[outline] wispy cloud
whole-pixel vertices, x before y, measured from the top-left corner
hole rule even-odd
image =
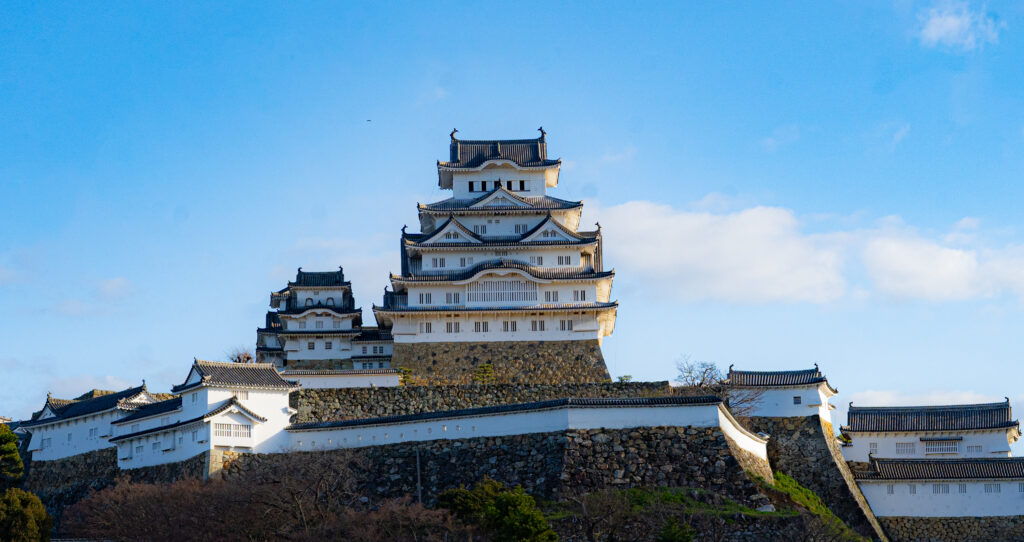
[[[73,398],[93,389],[118,391],[139,385],[141,382],[131,382],[112,375],[99,376],[87,375],[77,375],[52,378],[47,382],[48,391],[58,398]]]
[[[736,212],[721,214],[685,211],[646,201],[634,201],[599,211],[612,261],[634,274],[646,277],[663,285],[666,291],[684,299],[716,299],[740,303],[789,302],[827,302],[843,295],[846,281],[842,278],[840,253],[814,236],[803,234],[792,211],[775,207],[755,207]]]
[[[800,128],[796,125],[788,125],[786,126],[781,126],[773,130],[770,135],[761,139],[759,143],[763,149],[769,152],[774,152],[781,148],[789,145],[799,140],[800,136]]]
[[[635,146],[631,145],[628,145],[617,152],[608,152],[601,156],[601,161],[607,163],[625,162],[630,161],[635,157],[637,150]]]
[[[1003,398],[968,390],[939,390],[922,393],[910,393],[894,390],[866,390],[850,394],[850,399],[855,406],[919,406],[993,402],[1003,400]]]
[[[69,317],[79,317],[92,316],[98,314],[101,310],[101,306],[97,304],[85,302],[77,299],[65,299],[52,306],[52,311],[59,315]]]
[[[0,265],[0,285],[10,284],[17,280],[17,273],[11,268]]]
[[[101,280],[98,285],[98,293],[100,297],[108,300],[119,299],[129,296],[136,287],[129,279],[122,277],[116,277],[109,279]]]
[[[922,233],[896,216],[884,217],[871,227],[850,226],[821,233],[807,233],[793,210],[779,207],[754,206],[738,209],[715,204],[718,198],[709,196],[684,210],[649,201],[635,201],[602,209],[599,204],[587,204],[603,224],[609,260],[630,276],[658,283],[662,291],[684,300],[708,299],[737,303],[803,302],[828,303],[847,297],[858,300],[879,297],[902,301],[950,302],[1015,296],[1024,301],[1024,244],[991,246],[977,218],[967,217],[955,222],[947,232]]]
[[[999,31],[1006,26],[982,10],[975,11],[971,9],[967,2],[946,1],[919,13],[920,27],[918,37],[923,45],[929,47],[939,46],[964,51],[970,51],[982,48],[986,43],[998,43]]]

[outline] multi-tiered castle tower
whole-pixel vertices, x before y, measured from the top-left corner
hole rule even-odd
[[[362,309],[355,307],[350,282],[345,280],[343,270],[324,272],[308,272],[298,268],[295,281],[289,281],[286,287],[270,294],[271,311],[266,314],[266,326],[257,330],[256,361],[273,363],[278,369],[296,370],[307,369],[330,370],[377,369],[390,367],[391,336],[375,328],[362,327]]]
[[[603,338],[613,332],[618,304],[610,299],[614,271],[604,269],[601,230],[579,231],[583,203],[550,197],[547,190],[558,186],[561,161],[549,159],[543,129],[539,138],[523,140],[458,140],[452,131],[449,160],[437,162],[439,187],[453,192],[451,199],[418,206],[421,233],[401,232],[401,274],[391,274],[392,291],[386,291],[383,305],[372,308],[380,327],[390,329],[394,339],[393,367],[403,367],[425,381],[458,383],[471,381],[484,364],[492,364],[496,381],[564,382],[608,380],[608,373],[599,347]]]

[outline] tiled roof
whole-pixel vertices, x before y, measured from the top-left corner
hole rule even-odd
[[[174,411],[181,407],[181,396],[170,399],[149,404],[139,408],[130,415],[112,422],[114,424],[121,424],[148,417]]]
[[[664,406],[706,404],[717,404],[722,402],[718,396],[678,396],[676,397],[629,398],[567,398],[544,401],[445,411],[438,411],[415,414],[391,416],[376,418],[293,424],[287,430],[313,430],[408,422],[427,420],[530,411],[564,407],[572,408],[601,407]]]
[[[533,266],[518,260],[500,258],[498,259],[485,261],[463,270],[455,270],[443,273],[414,275],[403,276],[391,275],[391,280],[399,282],[426,282],[466,280],[483,271],[498,269],[515,269],[523,271],[534,277],[542,279],[567,280],[586,279],[596,279],[614,276],[614,271],[590,271],[577,267],[552,268]]]
[[[351,284],[344,280],[343,269],[339,267],[339,271],[319,272],[307,272],[298,267],[295,281],[289,281],[289,287],[295,286],[302,287],[339,287],[348,286]]]
[[[855,475],[858,480],[941,480],[996,479],[1024,479],[1024,457],[1002,457],[994,458],[908,459],[904,460],[886,459],[872,459],[873,469]]]
[[[543,167],[557,165],[561,161],[548,159],[545,139],[541,137],[536,139],[512,140],[460,140],[453,138],[450,145],[450,155],[448,161],[439,161],[437,166],[447,168],[474,168],[489,160],[500,159],[510,160],[521,167]]]
[[[377,327],[363,327],[359,330],[360,334],[351,340],[354,342],[365,342],[390,341],[393,339],[390,330]]]
[[[473,307],[449,305],[411,307],[407,306],[398,307],[388,306],[373,306],[373,311],[398,312],[490,312],[515,311],[566,311],[617,308],[617,302],[586,302],[582,303],[538,304],[532,305],[512,306]]]
[[[155,427],[111,438],[108,442],[114,442],[122,440],[129,439],[148,434],[164,431],[202,421],[206,419],[227,411],[230,407],[234,406],[251,417],[261,422],[267,421],[267,419],[246,408],[237,398],[233,397],[221,405],[201,416],[190,419],[169,424],[163,426]]]
[[[267,389],[290,389],[294,387],[292,383],[282,379],[272,363],[240,363],[204,361],[196,359],[191,369],[198,371],[202,379],[198,382],[191,384],[184,383],[173,387],[171,391],[178,392],[202,385],[213,386],[258,388]]]
[[[814,369],[781,371],[739,371],[733,370],[730,365],[728,380],[731,385],[757,387],[788,386],[796,386],[814,384],[827,381],[816,365]]]
[[[280,310],[277,314],[288,315],[292,315],[301,314],[310,310],[314,310],[327,311],[338,315],[361,314],[362,310],[361,308],[354,308],[348,309],[340,307],[320,304],[309,306],[297,306],[293,308]]]
[[[858,432],[944,431],[995,429],[1017,427],[1018,423],[1012,418],[1012,411],[1008,401],[996,403],[959,405],[927,406],[880,407],[855,407],[851,405],[848,412],[848,425],[842,428],[843,431]]]
[[[289,369],[282,372],[282,375],[291,377],[296,376],[340,376],[377,375],[398,374],[398,369],[345,369],[341,370],[323,369],[297,369],[293,370]]]
[[[572,201],[546,196],[522,196],[508,191],[503,188],[496,188],[478,197],[470,199],[460,199],[450,198],[433,203],[417,205],[421,210],[441,212],[460,211],[483,212],[511,210],[533,210],[540,211],[561,210],[578,208],[583,206],[582,201]],[[471,207],[500,190],[506,191],[513,198],[529,205],[529,207],[524,207],[512,205],[502,206],[486,206],[478,208]]]
[[[48,398],[48,403],[51,407],[56,406],[55,411],[56,417],[27,422],[23,425],[34,425],[81,416],[92,414],[115,408],[133,410],[152,401],[144,385],[113,393],[98,396],[88,399],[70,401]],[[139,395],[143,396],[136,400]]]

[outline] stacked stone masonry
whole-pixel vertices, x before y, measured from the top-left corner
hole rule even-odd
[[[205,479],[208,472],[208,454],[201,454],[182,462],[121,471],[117,466],[116,448],[107,448],[57,460],[33,462],[31,474],[24,480],[26,489],[38,495],[50,513],[58,523],[64,509],[85,497],[91,490],[99,490],[111,485],[119,478],[142,483],[168,483],[184,479]]]
[[[1024,540],[1024,516],[1010,516],[1008,517],[955,517],[941,518],[919,517],[882,517],[878,519],[893,542],[922,542],[945,541],[968,542],[1015,541]]]
[[[774,469],[790,475],[802,485],[814,491],[835,514],[854,530],[863,536],[886,540],[886,535],[856,483],[842,455],[831,425],[816,415],[804,417],[745,417],[740,421],[750,430],[769,434],[768,449],[769,460]]]
[[[489,363],[493,366],[494,382],[503,383],[559,384],[570,383],[609,382],[610,377],[597,340],[580,341],[452,342],[440,343],[394,343],[391,366],[412,372],[411,376],[418,384],[468,384],[473,382],[479,365]]]
[[[616,398],[670,396],[673,392],[667,381],[658,382],[567,384],[509,384],[442,386],[406,386],[382,388],[303,389],[292,393],[290,403],[298,412],[293,418],[294,423],[347,420],[422,413],[557,399],[568,397],[585,398]]]
[[[656,427],[621,430],[587,430],[385,445],[325,453],[356,454],[367,470],[357,475],[361,488],[369,499],[374,500],[417,494],[417,461],[424,503],[433,503],[441,492],[449,488],[472,485],[486,476],[510,485],[519,485],[535,496],[556,499],[574,493],[610,487],[620,488],[658,486],[703,488],[754,507],[764,505],[768,499],[746,473],[743,463],[750,458],[738,459],[724,434],[717,428]],[[277,462],[301,461],[302,451],[289,454],[243,455],[225,464],[222,473],[229,480],[255,468],[273,468]],[[761,473],[770,467],[764,464],[749,467]]]

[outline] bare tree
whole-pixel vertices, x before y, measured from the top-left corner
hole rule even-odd
[[[225,355],[228,360],[235,363],[254,363],[255,359],[251,349],[244,346],[237,346],[225,352]]]
[[[686,354],[676,364],[678,372],[676,382],[682,385],[680,393],[688,395],[716,395],[724,400],[734,416],[750,416],[759,405],[763,394],[763,389],[739,387],[733,385],[729,382],[727,374],[723,373],[715,363],[704,361],[694,361]]]

